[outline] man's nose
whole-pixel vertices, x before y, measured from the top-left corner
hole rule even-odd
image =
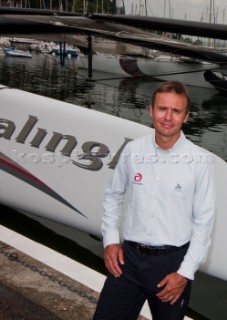
[[[166,113],[165,117],[166,117],[167,120],[171,120],[172,118],[172,111],[171,110],[167,110]]]

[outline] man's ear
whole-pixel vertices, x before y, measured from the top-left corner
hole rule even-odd
[[[183,122],[183,123],[187,123],[190,113],[191,112],[187,112],[187,113]]]

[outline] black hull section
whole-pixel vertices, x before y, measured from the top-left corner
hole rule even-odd
[[[227,77],[223,75],[220,72],[220,76],[210,70],[207,70],[204,74],[204,76],[205,80],[212,84],[216,89],[222,92],[227,92]]]

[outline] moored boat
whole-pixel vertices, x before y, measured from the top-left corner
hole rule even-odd
[[[225,75],[221,72],[214,71],[210,70],[207,70],[204,74],[204,76],[205,80],[211,84],[218,90],[222,92],[227,92],[227,76]]]
[[[59,223],[69,227],[75,228],[101,239],[101,234],[100,230],[103,193],[110,176],[118,160],[122,149],[129,141],[138,137],[152,133],[153,128],[141,124],[93,110],[64,102],[40,96],[27,92],[0,85],[1,111],[0,125],[1,129],[0,178],[0,203],[23,212]],[[208,160],[213,162],[215,171],[217,188],[217,206],[216,219],[213,232],[212,242],[207,261],[201,266],[200,271],[227,281],[227,256],[222,254],[223,243],[227,243],[227,217],[226,213],[227,201],[225,184],[227,180],[227,163],[211,153]],[[125,218],[127,204],[122,209],[122,218]],[[198,161],[206,161],[198,155]]]
[[[4,47],[3,50],[6,56],[17,57],[22,57],[31,58],[32,56],[31,52],[27,50],[20,50],[10,47]]]
[[[52,54],[61,55],[75,57],[79,56],[78,55],[78,50],[74,49],[64,49],[62,50],[58,48],[56,49],[52,49],[52,53],[51,51]]]
[[[219,66],[215,64],[200,62],[184,62],[177,59],[173,59],[170,57],[165,59],[151,58],[146,58],[125,56],[115,55],[93,54],[92,59],[92,68],[93,70],[102,72],[116,74],[123,77],[151,77],[157,80],[178,80],[188,85],[209,88],[214,88],[211,84],[204,79],[204,71],[212,69],[217,69]],[[88,69],[88,55],[79,55],[77,62],[78,68],[83,69]]]

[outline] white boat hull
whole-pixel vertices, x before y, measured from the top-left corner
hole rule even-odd
[[[5,48],[3,49],[6,56],[15,57],[20,57],[31,58],[32,56],[32,55],[29,51],[19,50],[11,48]]]
[[[101,222],[102,202],[105,188],[112,170],[113,161],[120,151],[127,139],[132,139],[149,133],[153,129],[136,123],[99,112],[14,89],[10,89],[6,87],[0,87],[1,110],[0,123],[1,150],[0,157],[0,202],[15,209],[52,220],[81,230],[97,236],[101,237],[100,228]],[[213,235],[213,241],[207,262],[201,266],[201,270],[217,277],[227,280],[227,255],[223,254],[223,244],[227,242],[227,217],[226,212],[227,204],[226,189],[225,185],[227,180],[227,164],[215,155],[215,165],[218,195],[217,213]],[[72,144],[67,144],[68,140]]]
[[[118,75],[122,77],[144,77],[148,76],[160,80],[178,80],[188,85],[215,89],[210,83],[205,80],[204,75],[204,71],[212,69],[217,69],[219,65],[204,63],[185,62],[168,57],[168,59],[160,58],[143,58],[125,57],[99,54],[92,56],[92,69],[96,71],[104,72]],[[88,55],[82,55],[78,57],[77,64],[79,69],[88,69]]]

